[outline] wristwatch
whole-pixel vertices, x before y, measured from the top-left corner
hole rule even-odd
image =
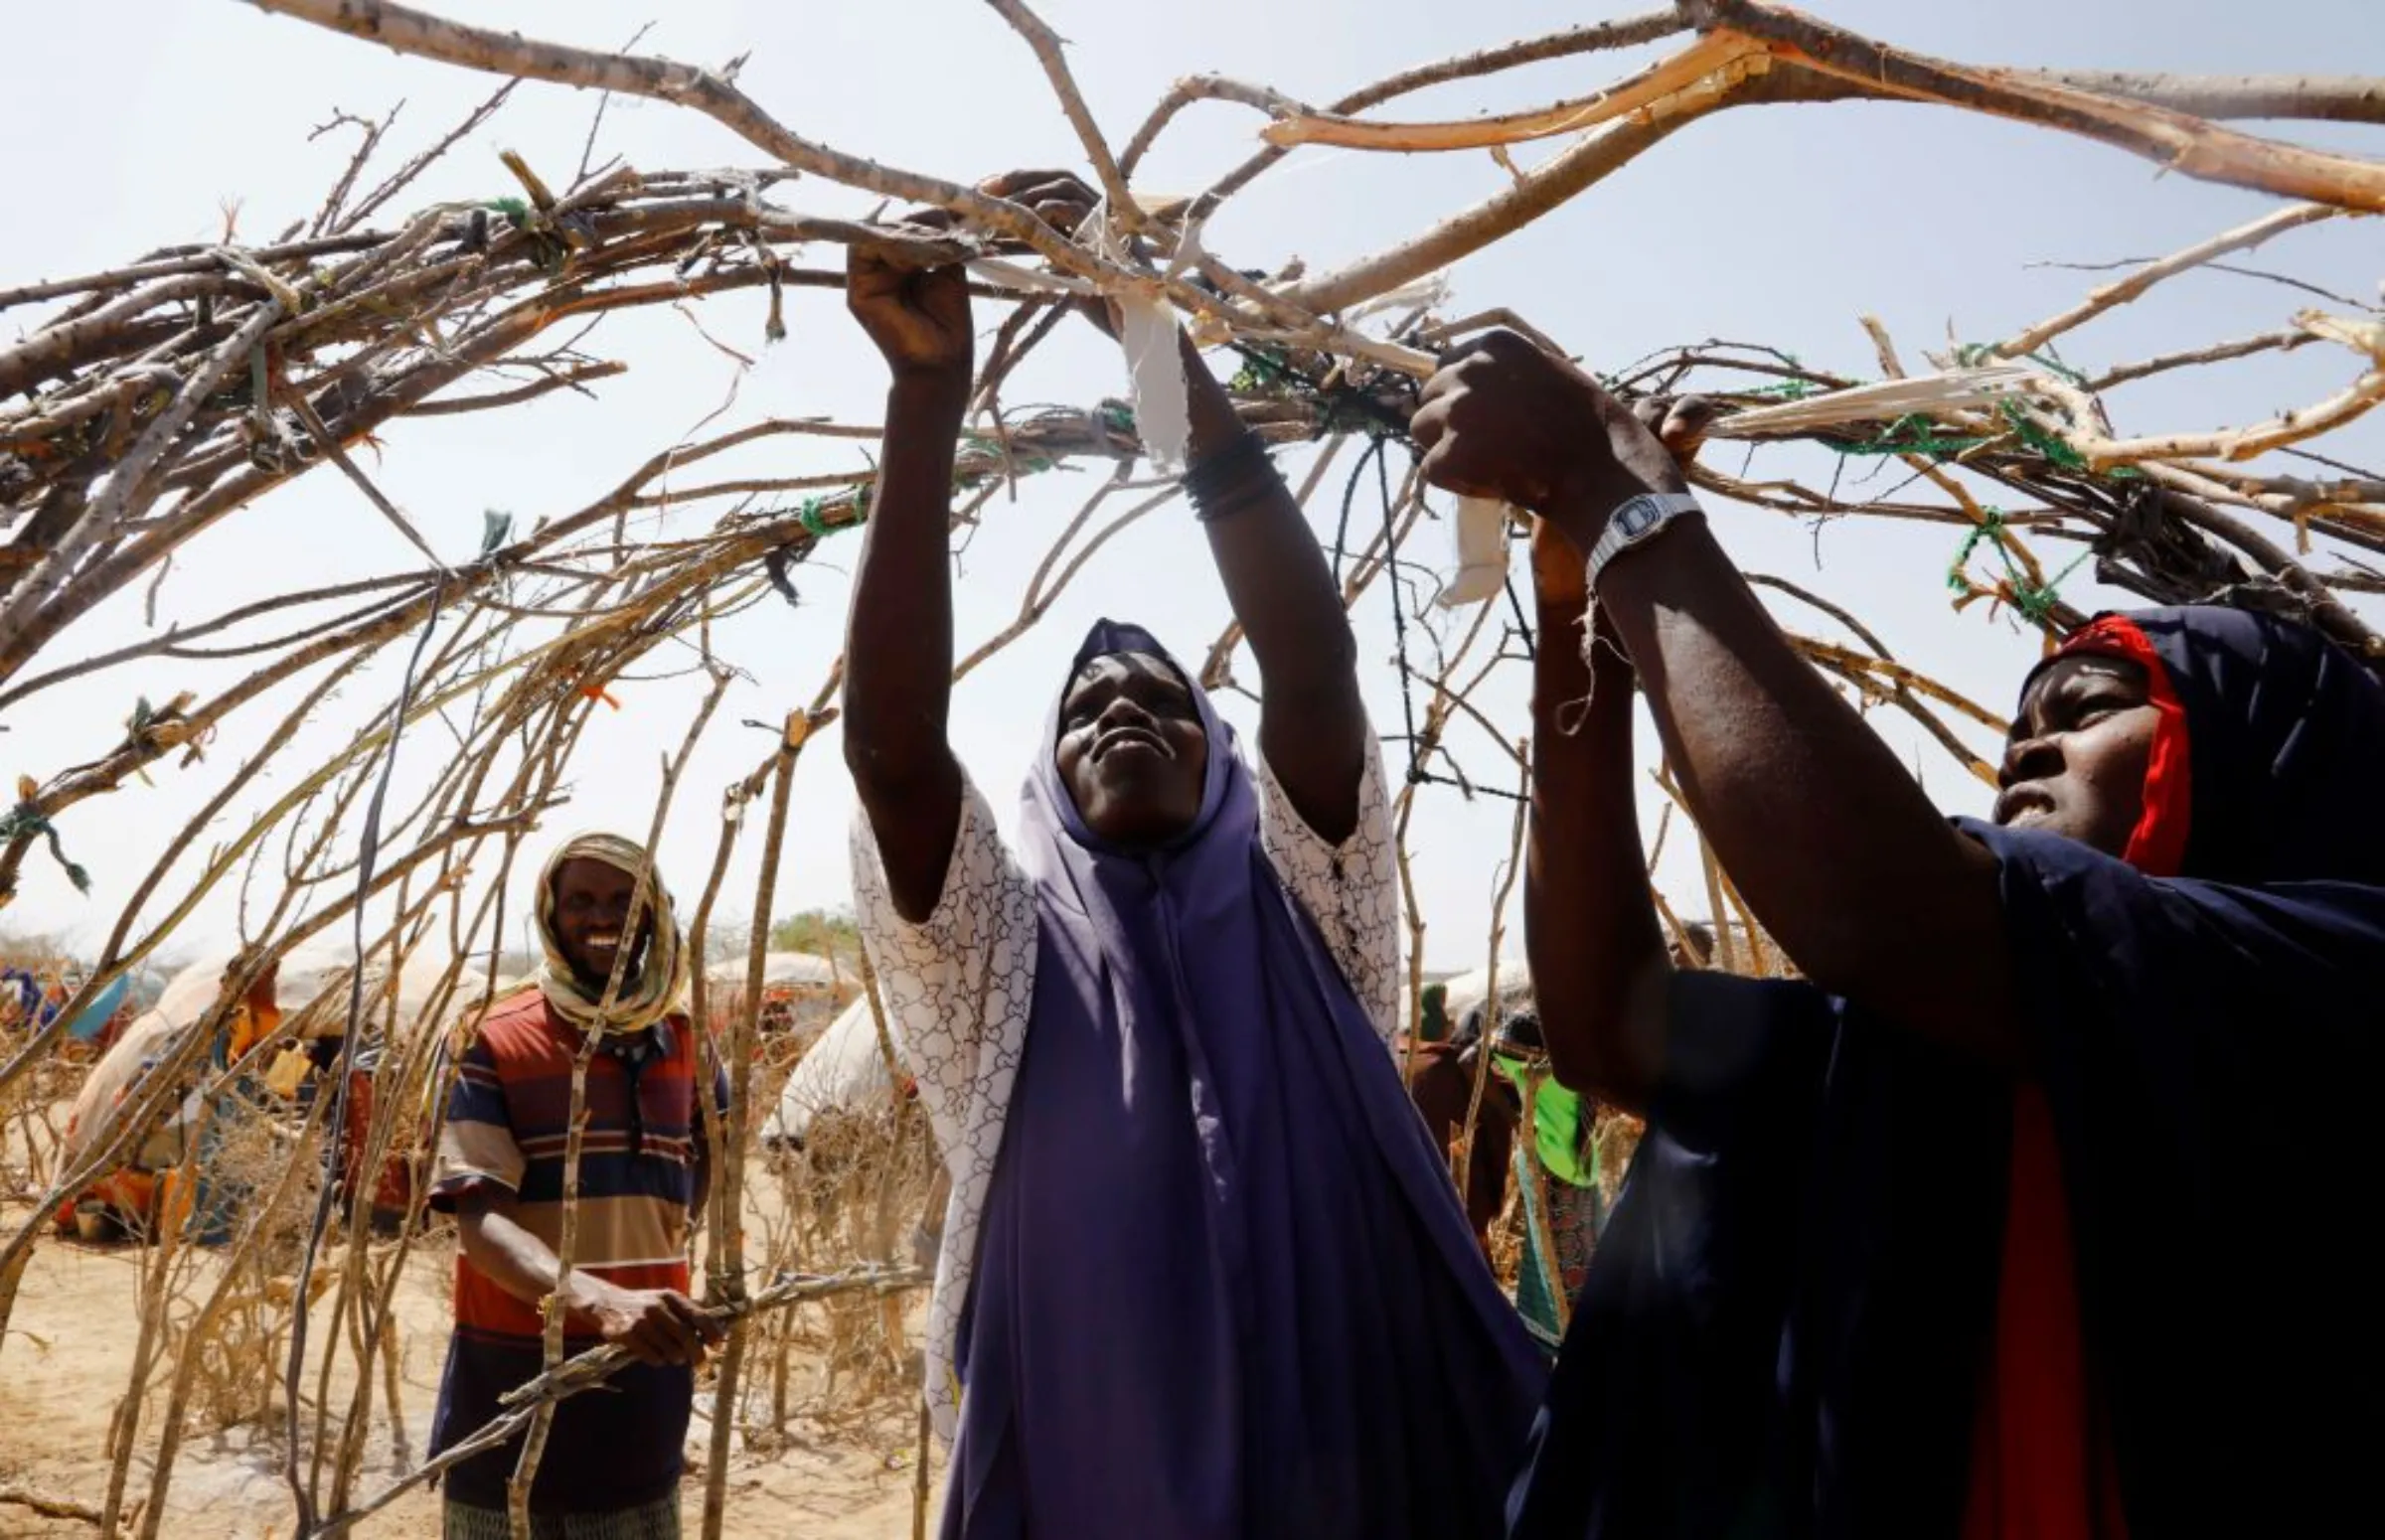
[[[1700,510],[1693,495],[1684,493],[1648,493],[1631,498],[1614,511],[1591,549],[1586,562],[1586,577],[1593,589],[1606,565],[1622,552],[1655,538],[1679,516]]]

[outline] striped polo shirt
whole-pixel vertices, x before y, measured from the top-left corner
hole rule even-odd
[[[689,1290],[688,1230],[703,1155],[695,1036],[682,1016],[597,1052],[587,1073],[573,1266],[623,1288]],[[451,1213],[463,1192],[485,1186],[511,1195],[515,1220],[550,1247],[559,1249],[572,1073],[582,1038],[533,988],[494,1006],[461,1056],[436,1156],[429,1205]],[[692,1370],[632,1364],[598,1390],[559,1402],[532,1493],[533,1508],[553,1512],[602,1512],[643,1505],[671,1493],[680,1477],[693,1392]],[[500,1398],[542,1371],[541,1319],[536,1306],[514,1298],[470,1263],[458,1248],[455,1281],[456,1321],[431,1440],[434,1453],[460,1442],[501,1412]],[[456,1465],[445,1478],[451,1499],[501,1508],[520,1438]],[[596,1345],[589,1321],[566,1321],[566,1355]],[[715,1070],[716,1104],[725,1109],[725,1080]]]

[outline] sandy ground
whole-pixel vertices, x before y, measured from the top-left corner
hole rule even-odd
[[[103,1453],[110,1419],[123,1394],[134,1351],[138,1250],[46,1239],[30,1262],[7,1338],[0,1341],[0,1493],[15,1487],[95,1506],[109,1473]],[[889,1405],[880,1416],[829,1428],[797,1416],[784,1449],[737,1448],[729,1467],[724,1534],[744,1540],[801,1535],[819,1540],[896,1540],[911,1533],[915,1418]],[[177,1460],[159,1532],[167,1540],[258,1540],[291,1535],[293,1506],[280,1472],[280,1445],[252,1430],[195,1431]],[[434,1238],[412,1259],[398,1297],[403,1431],[410,1451],[424,1448],[445,1346],[451,1249]],[[0,1500],[0,1535],[12,1540],[86,1540],[97,1532],[86,1520],[43,1518],[27,1506]],[[436,1536],[436,1495],[416,1491],[358,1529],[363,1536]],[[360,1491],[377,1491],[400,1471],[386,1422],[375,1431]],[[689,1451],[691,1469],[702,1471],[710,1398],[701,1390]],[[683,1489],[688,1534],[697,1534],[702,1495],[700,1475]],[[149,1487],[152,1463],[136,1457],[128,1490],[137,1495]],[[793,1381],[799,1390],[818,1386],[820,1365],[797,1361]],[[10,1233],[28,1216],[22,1205],[4,1205],[0,1221]],[[153,1447],[157,1397],[139,1440],[144,1457]]]

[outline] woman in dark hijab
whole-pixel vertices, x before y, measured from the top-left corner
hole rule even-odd
[[[1535,548],[1547,634],[1586,642],[1580,614],[1595,591],[1594,672],[1557,640],[1541,648],[1529,930],[1538,1001],[1559,1074],[1646,1114],[1649,1131],[1581,1297],[1510,1516],[1513,1536],[1876,1536],[2021,1540],[2329,1532],[2361,1510],[2385,1387],[2385,1338],[2358,1237],[2384,1167],[2368,1125],[2385,1043],[2385,690],[2358,662],[2296,622],[2209,607],[2106,617],[2078,634],[2024,682],[1992,824],[1946,822],[1852,708],[1795,655],[1696,513],[1670,453],[1692,442],[1697,413],[1677,406],[1655,432],[1575,371],[1515,338],[1496,338],[1442,371],[1416,426],[1440,485],[1510,498],[1545,516]],[[1688,805],[1761,922],[1812,982],[1767,983],[1673,970],[1664,957],[1634,816],[1630,682],[1637,677]]]
[[[888,1016],[912,1065],[953,1182],[927,1346],[930,1411],[954,1445],[942,1525],[947,1540],[1069,1540],[1123,1532],[1154,1540],[1491,1540],[1544,1374],[1486,1264],[1387,1051],[1397,994],[1396,870],[1380,760],[1359,700],[1352,638],[1337,586],[1299,507],[1191,345],[1181,349],[1192,417],[1187,486],[1266,687],[1251,760],[1193,679],[1141,628],[1102,621],[1053,676],[1054,705],[1034,743],[1015,841],[1007,841],[944,737],[953,650],[949,540],[952,458],[972,384],[970,300],[962,271],[901,269],[856,246],[848,302],[892,366],[881,476],[857,576],[848,653],[846,747],[864,811],[853,841],[857,909]],[[1088,199],[1074,179],[1023,175],[994,188],[1073,231]]]

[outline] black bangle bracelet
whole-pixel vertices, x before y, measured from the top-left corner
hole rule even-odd
[[[1249,495],[1260,490],[1277,476],[1262,438],[1245,428],[1231,443],[1190,467],[1181,480],[1193,505],[1196,519],[1205,523],[1236,510]]]

